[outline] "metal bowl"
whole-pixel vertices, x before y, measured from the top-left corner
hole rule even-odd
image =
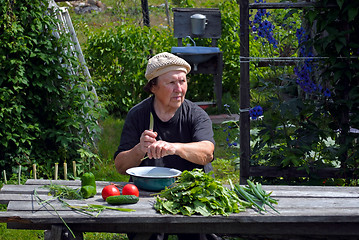
[[[135,185],[139,188],[150,191],[160,191],[173,184],[178,176],[180,176],[182,172],[176,169],[172,168],[159,167],[149,166],[145,166],[143,167],[136,167],[128,169],[126,173],[130,175]]]

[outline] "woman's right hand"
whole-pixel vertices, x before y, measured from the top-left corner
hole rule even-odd
[[[147,152],[148,148],[152,143],[156,142],[157,133],[152,131],[153,130],[146,130],[141,134],[140,141],[140,146],[141,150],[145,155]]]

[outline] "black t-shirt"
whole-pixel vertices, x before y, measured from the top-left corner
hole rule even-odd
[[[114,156],[116,157],[118,153],[132,149],[139,141],[141,135],[144,130],[149,129],[150,119],[150,111],[152,112],[154,119],[154,131],[158,133],[157,140],[161,140],[169,142],[177,142],[184,143],[197,142],[207,140],[215,144],[213,134],[212,123],[207,113],[201,108],[192,102],[185,99],[181,106],[177,110],[174,116],[169,121],[165,122],[161,121],[157,116],[153,108],[153,104],[154,96],[146,99],[132,108],[128,113],[122,132],[120,144]],[[213,169],[210,163],[205,166],[195,164],[176,155],[170,155],[159,159],[146,159],[142,161],[141,166],[156,166],[174,168],[182,171],[187,170],[191,170],[195,168],[199,168],[204,169],[205,172],[209,172]]]

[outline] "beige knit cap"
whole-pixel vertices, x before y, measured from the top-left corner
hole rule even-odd
[[[183,59],[173,54],[167,52],[163,52],[152,57],[148,62],[146,71],[145,76],[148,81],[152,80],[152,79],[170,71],[177,70],[179,70],[183,71],[187,74],[191,71],[191,66]]]

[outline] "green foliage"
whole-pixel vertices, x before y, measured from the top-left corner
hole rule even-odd
[[[254,98],[252,102],[258,102],[260,96],[265,96],[266,92],[262,89],[264,81],[276,81],[272,83],[279,85],[280,82],[274,80],[279,76],[285,73],[290,75],[293,67],[276,68],[270,63],[269,67],[258,67],[258,62],[256,58],[268,57],[268,58],[281,56],[286,57],[296,56],[296,48],[298,44],[295,41],[295,29],[300,26],[299,15],[300,12],[287,9],[272,10],[271,14],[264,19],[270,20],[275,27],[274,35],[278,41],[278,46],[276,49],[266,41],[260,38],[256,40],[257,33],[252,31],[252,25],[248,26],[250,30],[249,40],[250,44],[249,48],[250,56],[254,58],[250,63],[250,68],[251,94]],[[221,12],[222,30],[222,35],[218,42],[219,47],[223,53],[224,68],[223,77],[223,92],[229,93],[233,96],[238,96],[239,92],[240,80],[240,13],[237,1],[232,0],[230,1],[224,1],[219,4],[219,8]],[[252,10],[250,20],[253,21],[254,10]],[[266,80],[261,82],[260,80]]]
[[[346,0],[336,1],[330,1],[326,0],[319,2],[320,6],[324,6],[328,4],[334,4],[335,7],[329,8],[325,8],[320,11],[316,9],[308,11],[306,17],[310,24],[314,24],[314,19],[317,26],[317,31],[312,40],[311,44],[316,50],[320,56],[327,57],[321,64],[322,68],[321,77],[329,85],[333,88],[332,100],[322,106],[329,116],[330,121],[326,125],[334,131],[339,130],[339,135],[336,141],[338,148],[337,154],[342,164],[347,166],[357,168],[359,156],[358,135],[349,131],[352,128],[358,128],[359,124],[359,66],[358,62],[359,46],[359,2]]]
[[[143,77],[146,69],[147,60],[150,56],[163,51],[170,51],[170,47],[174,45],[174,39],[169,38],[169,31],[165,29],[142,27],[131,25],[125,25],[123,24],[94,34],[89,36],[86,51],[87,61],[93,76],[97,84],[96,88],[101,97],[101,101],[107,102],[110,113],[127,113],[130,108],[148,96],[142,88],[148,81]]]
[[[219,215],[223,215],[227,216],[231,213],[237,213],[243,211],[245,211],[248,206],[245,202],[240,200],[235,193],[235,192],[223,186],[208,174],[199,169],[195,169],[191,171],[184,171],[172,187],[164,189],[158,194],[154,208],[162,214],[181,214],[189,216],[195,214],[199,214],[204,216]]]
[[[83,148],[84,143],[92,148],[94,143],[92,138],[98,129],[96,122],[100,115],[100,108],[95,108],[95,95],[90,91],[91,87],[82,73],[82,69],[79,62],[70,51],[65,51],[72,44],[69,35],[56,31],[58,22],[54,17],[55,9],[47,10],[47,1],[36,0],[31,2],[21,1],[0,1],[0,11],[2,15],[0,22],[0,111],[0,168],[11,171],[11,167],[20,164],[26,166],[36,163],[44,167],[41,175],[51,177],[54,162],[62,162],[70,159],[75,160],[80,157],[77,150]],[[70,65],[73,69],[75,74],[70,74]]]
[[[320,62],[311,69],[307,69],[311,76],[310,80],[319,86],[330,88],[331,96],[322,95],[320,91],[306,91],[300,88],[297,83],[298,76],[293,75],[291,69],[287,67],[254,68],[251,64],[251,103],[260,104],[264,109],[264,115],[262,120],[252,121],[252,127],[257,131],[251,131],[252,146],[251,164],[290,167],[300,167],[305,169],[327,167],[339,167],[357,169],[358,149],[358,134],[350,131],[358,126],[359,95],[358,84],[358,23],[358,15],[359,3],[344,0],[335,2],[331,1],[320,1],[321,7],[317,8],[312,8],[304,12],[305,19],[301,26],[313,34],[307,43],[297,46],[309,49],[314,48],[317,55],[321,57],[325,57],[325,61]],[[272,57],[289,55],[296,56],[295,49],[296,44],[290,45],[294,40],[295,29],[299,27],[297,22],[291,31],[287,23],[299,18],[297,11],[281,10],[287,12],[282,21],[278,21],[279,17],[272,12],[267,18],[274,22],[281,28],[288,30],[288,35],[279,35],[279,43],[283,42],[285,47],[271,48],[265,41],[259,49],[250,48],[251,56],[259,57],[264,56]],[[330,3],[334,7],[325,7]],[[238,133],[232,140],[237,140]],[[272,69],[274,74],[270,74]]]
[[[223,92],[230,92],[232,96],[237,96],[239,92],[240,74],[240,54],[239,27],[240,23],[239,8],[238,4],[233,0],[229,1],[224,1],[218,5],[221,11],[222,31],[222,36],[218,41],[218,45],[223,54],[224,69],[222,79],[223,88]]]
[[[284,75],[274,81],[260,80],[258,85],[265,94],[266,102],[262,101],[265,110],[264,119],[253,124],[260,130],[252,138],[254,143],[252,151],[252,164],[275,165],[301,167],[309,171],[309,167],[330,167],[357,168],[358,150],[358,134],[349,131],[358,126],[359,97],[358,76],[358,28],[359,16],[356,12],[359,8],[359,4],[348,1],[338,1],[334,4],[330,1],[320,1],[321,7],[311,9],[305,12],[305,23],[303,27],[309,31],[310,26],[317,26],[310,39],[302,45],[307,49],[314,48],[317,55],[325,59],[321,62],[317,63],[315,68],[307,70],[312,75],[310,80],[321,86],[330,88],[331,97],[321,95],[320,92],[306,92],[297,86],[296,81],[297,76]],[[324,7],[332,3],[334,7]]]
[[[144,75],[147,59],[154,54],[164,51],[170,51],[172,46],[177,46],[176,40],[173,36],[172,29],[165,29],[154,27],[149,28],[117,22],[113,26],[109,24],[88,36],[85,53],[93,77],[97,83],[96,88],[102,101],[106,103],[107,109],[112,113],[126,114],[131,107],[148,96],[142,89],[146,82]],[[224,71],[222,76],[223,92],[229,93],[233,96],[237,96],[240,82],[239,29],[239,9],[237,1],[224,1],[213,7],[217,7],[221,10],[222,28],[222,36],[217,43],[223,54]],[[187,98],[193,101],[209,101],[214,99],[213,88],[213,80],[211,75],[197,74],[190,76],[189,87]],[[279,48],[275,54],[283,53],[287,49],[293,48],[291,41],[294,35],[294,31],[288,31],[287,27],[280,27],[278,35],[282,35]],[[269,69],[262,72],[253,62],[251,76],[254,87],[258,84],[258,75],[262,78],[273,78],[285,70],[279,72]],[[269,49],[262,42],[253,40],[251,35],[251,51],[257,56],[262,56],[260,51]],[[278,17],[274,19],[279,23],[287,24],[297,17],[297,13],[292,13],[288,11],[279,13],[274,16],[286,16],[284,20]],[[195,39],[197,45],[210,46],[210,39]]]

